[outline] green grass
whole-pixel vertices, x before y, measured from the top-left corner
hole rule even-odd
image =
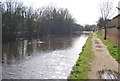
[[[108,40],[104,40],[104,36],[97,34],[97,37],[101,39],[103,43],[107,46],[108,49],[110,54],[115,58],[118,63],[120,63],[120,59],[118,55],[118,52],[120,52],[120,47],[118,47],[118,45]]]
[[[75,66],[74,66],[72,71],[71,72],[70,77],[69,75],[68,79],[88,79],[88,73],[90,70],[90,63],[92,60],[94,56],[93,57],[93,52],[91,50],[92,43],[91,38],[93,37],[93,33],[92,32],[89,36],[89,38],[87,40],[85,45],[83,46],[82,51],[80,54],[80,55],[77,61]]]

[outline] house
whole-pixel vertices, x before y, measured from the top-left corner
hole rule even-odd
[[[120,47],[120,14],[119,14],[112,19],[108,21],[107,22],[107,30],[106,37],[107,35],[107,40],[109,40],[119,45]]]

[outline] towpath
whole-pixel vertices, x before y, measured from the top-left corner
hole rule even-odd
[[[119,65],[115,59],[111,56],[107,48],[108,47],[104,45],[100,39],[96,37],[96,35],[95,33],[92,39],[92,50],[94,54],[94,58],[91,63],[91,71],[90,71],[88,76],[89,76],[90,79],[99,79],[99,72],[103,70],[109,70],[113,71],[118,72],[118,65]]]

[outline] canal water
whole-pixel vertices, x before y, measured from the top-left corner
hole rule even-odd
[[[72,68],[76,62],[77,58],[79,57],[79,53],[82,51],[82,47],[85,43],[88,37],[90,32],[84,32],[81,34],[77,34],[69,36],[52,36],[44,37],[41,39],[24,40],[20,39],[13,42],[3,44],[2,47],[2,78],[5,79],[67,79],[72,69]]]

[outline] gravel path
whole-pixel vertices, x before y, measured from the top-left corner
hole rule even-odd
[[[94,33],[94,35],[92,39],[92,50],[94,54],[95,57],[94,58],[92,62],[91,63],[91,71],[90,71],[88,76],[89,76],[90,79],[99,79],[99,75],[98,72],[104,70],[109,70],[113,71],[118,72],[118,65],[119,65],[115,59],[110,55],[108,50],[107,47],[108,46],[105,46],[99,38],[98,39]]]

